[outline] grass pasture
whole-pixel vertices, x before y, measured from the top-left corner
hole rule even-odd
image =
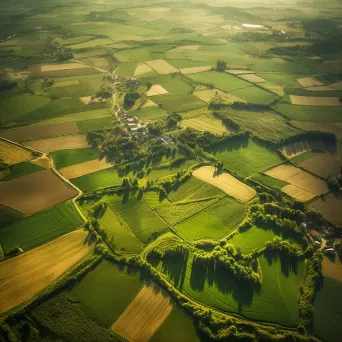
[[[230,92],[232,95],[242,99],[250,103],[263,104],[267,105],[272,103],[277,97],[275,94],[269,91],[261,89],[261,88],[254,86],[252,86],[245,89],[241,89],[235,90]]]
[[[29,114],[37,110],[43,108],[51,102],[50,98],[27,93],[20,94],[22,95],[14,96],[9,98],[1,99],[0,104],[0,117],[3,125],[11,123],[16,123],[21,122],[31,115]]]
[[[227,92],[231,92],[235,90],[244,89],[249,87],[253,87],[251,84],[234,76],[230,75],[226,73],[221,73],[214,71],[205,72],[189,75],[190,78],[197,82],[209,84],[213,85],[216,88]],[[235,96],[239,97],[238,95]]]
[[[51,156],[54,162],[56,169],[64,168],[72,165],[99,158],[99,153],[98,149],[94,148],[81,148],[79,149],[71,149],[56,151],[51,153]]]
[[[146,61],[145,63],[159,74],[164,75],[178,72],[178,69],[177,69],[170,64],[164,60],[160,59],[161,60],[154,60]]]
[[[170,94],[155,96],[153,97],[153,101],[160,105],[162,105],[165,110],[169,112],[183,112],[204,107],[208,105],[206,103],[191,95],[187,94],[183,94]]]
[[[92,270],[65,295],[72,300],[79,303],[79,306],[87,315],[101,326],[108,328],[119,318],[129,304],[134,298],[144,284],[140,277],[140,274],[133,269],[125,267],[121,267],[108,261],[103,260],[96,268]]]
[[[323,285],[317,295],[314,304],[314,317],[313,321],[314,331],[316,335],[325,341],[330,342],[338,342],[342,333],[342,303],[340,293],[341,295],[342,286],[341,282],[328,277],[324,277]]]
[[[35,297],[42,290],[56,281],[63,273],[88,254],[92,250],[92,246],[87,242],[87,233],[82,230],[77,230],[48,243],[31,251],[5,261],[1,262],[0,267],[0,272],[5,278],[0,281],[0,313],[2,314],[15,307]]]
[[[75,97],[80,97],[92,95],[94,94],[94,91],[89,85],[82,83],[79,84],[60,87],[50,87],[49,90],[50,95],[54,98],[59,98],[70,97],[74,96]]]
[[[11,171],[9,175],[2,179],[2,181],[6,181],[23,176],[36,172],[41,171],[44,169],[40,166],[29,162],[21,162],[23,163],[16,164],[12,166],[8,169]]]
[[[164,110],[156,106],[152,107],[150,107],[142,108],[134,112],[134,116],[137,116],[140,120],[145,121],[152,121],[161,119],[167,117],[168,113]]]
[[[152,235],[160,235],[168,231],[168,226],[153,210],[150,206],[150,204],[155,203],[155,205],[160,205],[158,193],[151,192],[147,201],[144,201],[144,197],[139,199],[136,192],[128,193],[128,192],[121,195],[106,195],[102,197],[102,200],[108,204],[120,218],[121,222],[128,226],[130,230],[141,242],[145,244],[150,241]]]
[[[137,240],[136,237],[131,234],[128,229],[114,212],[111,208],[107,208],[104,214],[99,221],[101,227],[106,231],[108,240],[112,247],[118,251],[130,254],[139,253],[142,251],[142,247]]]
[[[272,240],[277,235],[270,229],[263,229],[254,225],[247,230],[244,230],[232,238],[228,242],[241,250],[241,253],[246,254],[252,253],[254,249],[258,250],[265,247],[265,243]]]
[[[161,290],[154,286],[144,286],[135,298],[129,305],[112,327],[112,330],[117,334],[129,341],[136,341],[147,342],[164,322],[172,311],[172,306],[170,302],[170,298],[161,291]]]
[[[213,199],[192,201],[190,202],[177,202],[170,204],[162,205],[156,208],[156,212],[171,226],[177,225],[193,216],[202,211],[214,203],[218,201],[218,199]]]
[[[242,130],[250,131],[253,135],[262,139],[271,141],[276,142],[289,137],[299,134],[299,130],[289,125],[288,124],[283,117],[276,113],[271,111],[265,112],[242,111],[238,110],[229,109],[222,112],[224,115],[232,121],[238,124]]]
[[[67,202],[54,207],[29,217],[16,221],[16,222],[4,227],[0,231],[0,241],[6,255],[14,249],[14,248],[19,247],[25,251],[45,243],[70,232],[81,226],[83,222],[74,206],[71,202]]]
[[[87,132],[99,130],[108,130],[113,128],[113,118],[111,117],[103,117],[105,118],[100,118],[87,120],[77,121],[77,126],[80,132]]]
[[[231,104],[235,102],[245,102],[245,101],[241,99],[230,94],[224,92],[218,89],[205,89],[207,90],[202,90],[196,91],[192,94],[201,100],[209,104],[211,101],[216,100],[219,102],[227,104]]]
[[[211,215],[205,211],[185,221],[174,227],[177,233],[183,238],[190,241],[198,240],[203,239],[220,239],[229,233],[230,229],[225,225],[216,217]]]
[[[328,132],[332,133],[336,135],[337,139],[341,140],[342,138],[342,129],[339,124],[338,122],[333,123],[327,122],[321,122],[315,123],[317,122],[296,121],[295,120],[290,123],[297,127],[306,131],[315,131]]]
[[[45,170],[36,172],[4,182],[0,182],[0,192],[5,195],[0,198],[0,204],[14,209],[26,214],[31,214],[48,208],[49,207],[65,201],[77,195],[77,191],[65,183],[50,170]]]
[[[23,218],[24,215],[21,213],[15,210],[2,205],[0,205],[0,227],[2,227],[4,225],[8,224],[21,218]],[[1,240],[0,242],[1,244]]]
[[[300,121],[319,122],[317,123],[324,122],[339,122],[342,120],[341,111],[340,107],[323,107],[325,108],[314,106],[298,106],[290,104],[280,103],[275,104],[275,109],[292,120]]]
[[[221,135],[228,132],[228,130],[226,126],[222,123],[222,120],[220,120],[209,114],[210,115],[205,115],[194,118],[192,118],[186,119],[181,121],[180,126],[185,129],[189,127],[190,128],[195,129],[201,131],[206,131],[217,135]]]
[[[206,182],[204,182],[195,177],[191,177],[189,180],[182,184],[175,190],[168,194],[168,198],[171,202],[196,200],[214,197],[223,197],[224,193],[216,187]]]
[[[217,146],[212,150],[212,154],[219,160],[224,162],[225,166],[229,169],[245,177],[251,176],[283,161],[275,151],[268,149],[262,145],[251,140],[242,142],[236,141],[225,143]]]
[[[253,176],[252,179],[262,184],[272,188],[280,189],[287,185],[288,183],[285,182],[268,176],[261,173]]]
[[[116,170],[111,169],[107,169],[99,171],[73,179],[72,181],[76,186],[84,191],[88,192],[97,190],[122,184],[122,178],[118,174]]]
[[[242,202],[247,202],[251,200],[256,195],[256,191],[252,188],[227,173],[223,173],[218,176],[214,167],[210,166],[203,166],[193,172],[193,176],[212,185],[217,187],[223,191],[227,194],[237,199]]]

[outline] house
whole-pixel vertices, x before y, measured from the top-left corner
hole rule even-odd
[[[316,237],[319,235],[319,232],[313,229],[310,231],[310,233],[311,237],[315,238]]]

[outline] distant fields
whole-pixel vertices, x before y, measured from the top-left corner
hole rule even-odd
[[[323,122],[339,122],[342,120],[341,109],[338,107],[324,107],[324,110],[322,107],[306,106],[299,106],[288,104],[278,103],[275,107],[276,110],[290,118],[292,120],[304,121]]]
[[[51,153],[52,158],[54,162],[56,168],[59,169],[72,165],[91,160],[97,159],[99,156],[99,151],[95,148],[81,148],[79,149],[75,149],[55,151],[56,152]]]
[[[207,115],[209,116],[199,116],[199,117],[182,120],[180,124],[182,128],[192,128],[201,131],[207,131],[214,134],[221,135],[228,132],[228,131],[227,127],[223,124],[221,120],[218,119],[213,116]]]
[[[129,232],[127,228],[111,208],[107,208],[104,214],[99,221],[101,227],[106,231],[108,240],[112,247],[116,249],[117,251],[127,253],[140,253],[142,250],[142,246],[138,242],[136,238]]]
[[[71,202],[67,202],[32,216],[20,220],[14,223],[0,229],[0,242],[6,254],[7,254],[15,248],[20,247],[25,251],[54,239],[62,235],[70,232],[79,227],[83,224],[83,221],[76,210],[74,206]]]
[[[164,109],[171,112],[183,112],[204,107],[208,105],[206,103],[191,95],[185,94],[167,94],[165,95],[153,96],[153,101],[158,104],[163,106]]]
[[[253,174],[264,170],[283,161],[276,152],[268,149],[257,143],[252,140],[248,140],[246,143],[236,142],[230,142],[217,146],[212,152],[217,159],[224,162],[225,166],[229,169],[245,177],[253,175]]]
[[[221,113],[231,120],[239,125],[242,130],[246,130],[250,131],[253,135],[262,139],[276,142],[289,137],[300,133],[299,130],[289,125],[288,124],[283,117],[274,112],[258,112],[228,109]]]

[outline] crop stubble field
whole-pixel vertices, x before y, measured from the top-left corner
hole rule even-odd
[[[68,269],[89,253],[93,247],[86,242],[87,233],[81,230],[78,230],[26,253],[6,261],[0,263],[0,272],[3,276],[0,280],[0,313],[3,313],[31,299],[47,286],[51,284],[63,274]]]
[[[166,319],[171,312],[172,306],[170,303],[170,299],[159,290],[151,286],[145,286],[139,293],[112,327],[113,331],[123,337],[127,340],[137,342],[147,342],[158,328]]]

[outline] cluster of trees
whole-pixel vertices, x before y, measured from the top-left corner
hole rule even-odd
[[[266,251],[276,251],[282,254],[284,254],[288,257],[292,258],[292,257],[296,258],[302,255],[301,249],[297,246],[298,245],[292,243],[287,240],[282,240],[280,237],[276,236],[272,241],[268,241],[265,243]]]
[[[218,60],[216,66],[217,71],[224,72],[227,68],[227,63],[224,61]]]
[[[304,212],[298,209],[289,208],[282,205],[281,206],[278,204],[273,202],[271,203],[266,203],[262,206],[265,214],[277,215],[281,218],[284,218],[296,221],[297,222],[302,222],[305,220],[305,216]]]
[[[306,265],[303,281],[302,281],[299,289],[300,293],[299,302],[299,312],[301,320],[301,326],[305,329],[311,325],[313,317],[313,305],[316,293],[317,293],[321,285],[323,280],[322,269],[322,264],[323,256],[321,251],[317,250],[312,257],[307,260]]]
[[[282,140],[281,144],[289,144],[297,142],[300,142],[304,140],[320,140],[324,142],[325,143],[330,143],[335,144],[336,142],[336,138],[335,134],[327,132],[309,131],[307,131],[287,138]]]
[[[253,271],[253,270],[248,264],[248,262],[244,262],[244,258],[239,262],[235,260],[233,256],[235,252],[233,245],[227,245],[224,247],[218,245],[210,252],[206,252],[202,250],[199,250],[194,253],[193,261],[193,265],[199,265],[206,268],[210,265],[214,267],[222,267],[234,276],[237,280],[242,281],[246,281],[251,282],[254,284],[262,284],[262,279],[260,274]]]
[[[174,113],[165,118],[151,123],[147,126],[147,128],[150,134],[157,136],[159,136],[166,132],[168,132],[177,129],[178,125],[178,121],[179,123],[182,119],[182,117],[180,114]]]
[[[124,98],[124,107],[125,109],[129,109],[133,107],[136,101],[141,97],[139,93],[135,92],[127,92]]]
[[[172,190],[176,189],[183,183],[190,179],[192,175],[192,173],[187,171],[179,171],[176,175],[171,178],[164,180],[160,183],[160,192],[166,197],[168,193]]]
[[[227,135],[219,136],[213,134],[209,132],[200,132],[190,128],[188,128],[178,133],[176,137],[177,146],[181,150],[186,152],[196,154],[196,150],[203,150],[208,151],[216,145],[224,143],[229,141],[249,139],[245,132],[232,133],[231,135]]]
[[[342,176],[340,175],[336,175],[338,176],[330,176],[327,178],[327,182],[329,186],[333,191],[337,192],[342,193]]]
[[[177,243],[177,244],[170,245],[165,249],[158,248],[154,248],[148,253],[148,257],[153,258],[157,258],[159,259],[172,257],[170,258],[186,258],[189,254],[189,249],[185,244],[181,243]]]

